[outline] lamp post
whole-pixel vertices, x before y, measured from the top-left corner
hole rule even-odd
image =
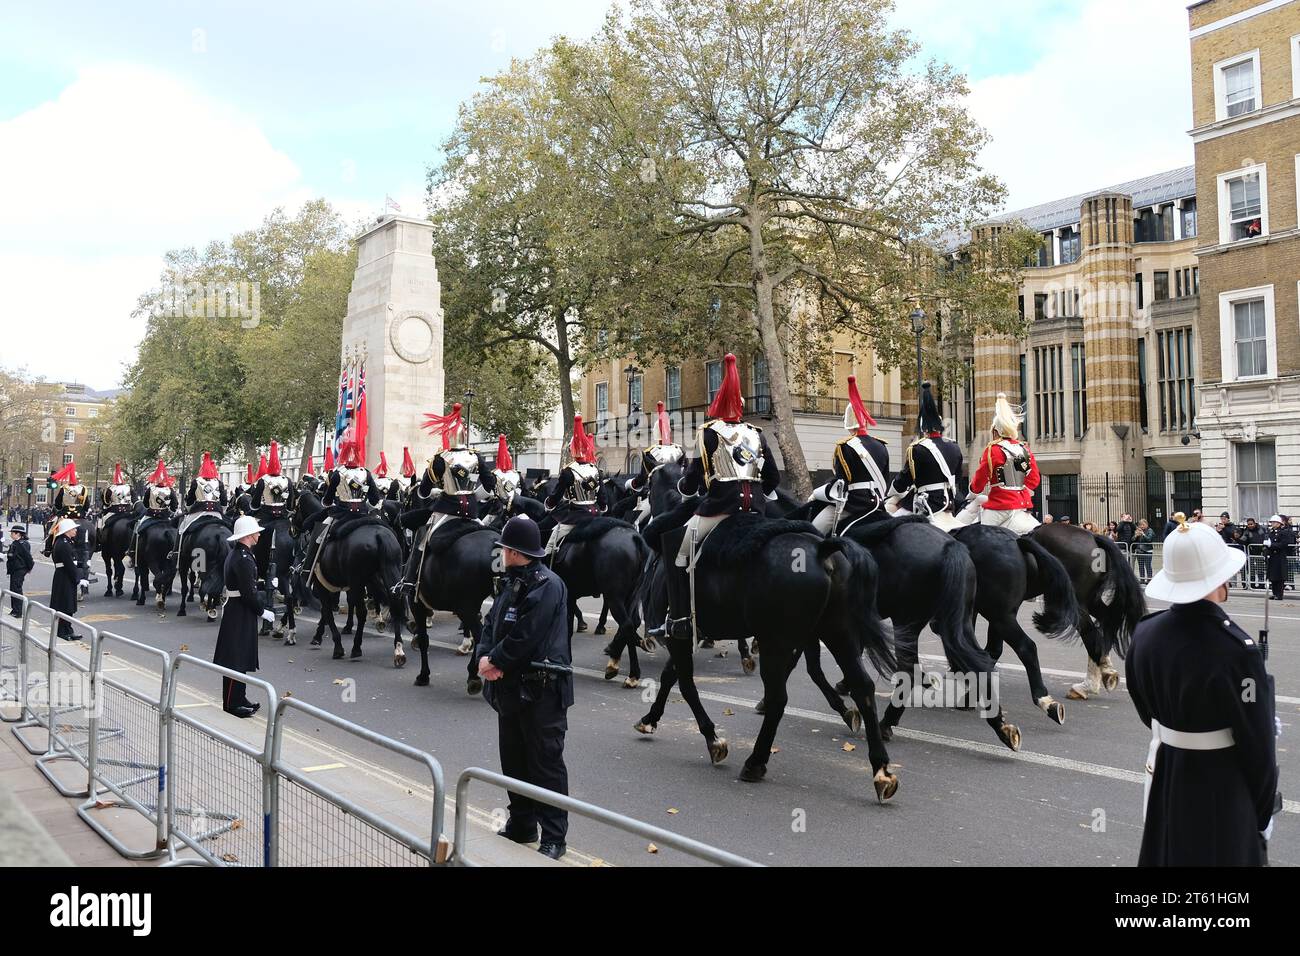
[[[643,373],[642,369],[630,363],[624,370],[627,380],[628,395],[627,434],[627,452],[625,458],[625,471],[631,471],[632,447],[632,422],[634,413],[639,413],[639,403],[632,402],[632,393],[633,385],[637,377]]]
[[[187,441],[189,430],[188,425],[181,428],[182,446],[181,479],[180,483],[181,487],[181,494],[184,495],[186,484],[185,480],[186,472]]]
[[[925,330],[925,312],[919,307],[911,311],[910,318],[912,329],[915,335],[916,347],[916,365],[917,369],[916,394],[918,405],[918,423],[919,421],[920,399],[922,391],[923,378],[922,357],[922,337]]]
[[[471,387],[467,387],[463,395],[464,401],[466,442],[472,444],[472,435],[471,430],[472,424],[472,403],[475,393]]]
[[[96,458],[94,476],[94,483],[92,495],[92,502],[99,503],[98,488],[98,483],[100,464],[100,455],[102,442],[102,438],[98,433],[92,432],[90,436],[90,441],[96,446]]]

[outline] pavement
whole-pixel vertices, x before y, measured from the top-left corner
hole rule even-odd
[[[572,796],[772,865],[995,865],[1130,866],[1136,863],[1141,831],[1142,768],[1149,738],[1121,683],[1118,689],[1082,702],[1064,699],[1069,685],[1082,678],[1086,658],[1079,643],[1036,641],[1048,688],[1066,705],[1066,723],[1058,727],[1031,703],[1023,670],[1008,650],[999,668],[1002,704],[1024,735],[1020,753],[1008,751],[974,713],[947,709],[910,709],[888,748],[901,788],[885,806],[876,804],[864,739],[850,734],[800,669],[790,679],[790,699],[765,781],[753,785],[736,779],[762,722],[752,707],[763,694],[759,677],[744,674],[732,642],[696,652],[696,675],[702,698],[732,750],[726,762],[712,766],[686,704],[675,693],[654,737],[641,736],[633,728],[653,697],[653,687],[623,688],[622,679],[603,681],[605,641],[590,632],[573,637],[576,684],[565,752]],[[430,687],[412,686],[420,661],[407,642],[407,667],[394,669],[391,635],[367,628],[362,659],[334,661],[330,643],[309,647],[316,616],[309,613],[299,626],[296,647],[269,637],[259,641],[260,677],[295,697],[430,753],[441,763],[450,789],[465,767],[498,768],[494,715],[480,697],[465,694],[466,659],[453,653],[460,637],[451,615],[439,614],[431,628]],[[1300,599],[1270,604],[1270,671],[1276,679],[1283,735],[1278,744],[1282,792],[1289,796],[1269,849],[1272,865],[1300,865],[1300,765],[1290,751],[1300,709]],[[197,614],[177,619],[175,594],[164,613],[104,594],[102,580],[78,612],[83,621],[166,650],[210,660],[218,627]],[[405,789],[417,783],[408,761],[385,751],[366,751],[338,728],[295,718],[303,765],[349,786]],[[691,860],[576,815],[571,820],[569,865],[672,865]],[[471,788],[477,852],[510,854],[506,862],[542,862],[538,855],[491,836],[486,827],[505,812],[502,793],[477,783]],[[1263,626],[1263,595],[1233,595],[1227,612],[1251,634]],[[184,689],[215,712],[216,675],[192,675]],[[50,587],[51,567],[42,561],[28,580],[28,592],[41,601]],[[641,655],[643,678],[655,678],[667,658],[664,651]],[[930,664],[942,662],[939,642],[927,630],[920,649]],[[52,809],[50,785],[29,769],[42,788],[42,812]],[[231,721],[254,738],[262,720]],[[18,778],[15,769],[0,764],[0,784]],[[584,600],[584,610],[593,627],[600,605]],[[75,861],[66,841],[76,828],[52,834]],[[86,837],[113,852],[73,816]],[[1020,616],[1031,636],[1031,605]],[[831,679],[839,673],[825,654]]]

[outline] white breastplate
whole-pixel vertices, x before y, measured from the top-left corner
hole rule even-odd
[[[597,466],[591,463],[574,462],[566,466],[573,474],[573,483],[567,493],[568,500],[575,504],[586,505],[594,503],[599,489],[599,470]]]
[[[221,497],[220,493],[221,489],[220,479],[214,478],[208,479],[200,478],[196,480],[195,495],[196,502],[218,502]]]
[[[164,486],[149,486],[147,493],[147,506],[152,510],[165,510],[170,508],[171,502],[171,488]]]
[[[123,505],[131,503],[132,494],[130,485],[123,484],[121,485],[111,485],[109,491],[110,501],[112,505]]]
[[[755,427],[746,423],[730,423],[715,421],[706,426],[719,437],[719,445],[709,462],[711,475],[706,473],[706,480],[732,481],[737,480],[760,480],[764,463],[761,434]],[[704,434],[701,430],[700,441],[702,452],[704,447]]]
[[[339,501],[346,502],[363,501],[366,497],[368,486],[367,480],[368,473],[367,469],[360,467],[339,469],[340,479],[335,492],[336,497]]]
[[[442,490],[446,493],[456,495],[471,495],[479,484],[478,457],[475,453],[467,449],[450,449],[439,453],[445,465],[441,481]]]
[[[520,485],[520,477],[518,472],[514,470],[504,471],[494,468],[495,484],[494,493],[499,497],[508,502]]]

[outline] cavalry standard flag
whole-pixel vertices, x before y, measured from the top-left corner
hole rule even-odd
[[[333,450],[337,453],[342,434],[346,426],[346,414],[348,398],[348,378],[347,367],[341,369],[339,384],[339,393],[334,432],[332,442]]]
[[[366,401],[365,369],[364,361],[360,367],[358,390],[353,419],[354,438],[361,461],[365,461],[365,453],[368,430],[368,417]]]

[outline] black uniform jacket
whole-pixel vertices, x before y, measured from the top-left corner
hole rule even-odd
[[[766,439],[760,429],[759,434],[763,463],[760,474],[762,496],[756,495],[752,481],[712,481],[706,486],[704,458],[691,459],[681,480],[679,489],[686,498],[705,492],[695,512],[705,517],[736,513],[748,504],[748,510],[764,514],[766,501],[760,499],[773,492],[780,484],[780,475]],[[703,436],[705,454],[711,462],[720,445],[720,436],[706,424]]]
[[[1270,582],[1285,581],[1288,577],[1288,563],[1296,543],[1296,536],[1291,528],[1284,526],[1275,531],[1271,528],[1265,532],[1264,539],[1270,542],[1264,549],[1267,566],[1267,577]]]
[[[251,550],[241,543],[236,542],[227,557],[224,567],[224,584],[229,596],[223,611],[213,659],[214,663],[240,672],[250,672],[258,669],[258,653],[257,644],[261,615],[264,608],[256,589],[257,569],[256,560]],[[229,592],[238,592],[237,596]]]
[[[197,478],[192,478],[184,500],[191,514],[200,511],[224,509],[229,505],[228,493],[224,482],[218,481],[219,495],[219,503],[209,502],[198,502],[197,497]]]
[[[1259,833],[1269,824],[1278,778],[1275,748],[1274,706],[1261,652],[1249,635],[1230,620],[1220,605],[1204,600],[1149,615],[1137,627],[1126,667],[1127,688],[1141,719],[1149,726],[1153,717],[1166,727],[1187,733],[1231,728],[1235,746],[1219,750],[1186,750],[1162,744],[1157,752],[1138,865],[1185,866],[1259,865],[1264,861]]]
[[[34,568],[34,560],[31,553],[29,542],[23,538],[11,542],[6,559],[6,570],[10,578],[11,585],[17,584],[16,589],[20,589],[22,580]]]
[[[911,465],[906,461],[892,483],[891,490],[906,496],[910,490],[947,481],[937,461],[929,450],[919,446],[919,438],[909,449],[906,457],[910,459]],[[927,436],[940,452],[954,479],[961,475],[963,456],[960,447],[954,441],[932,434]],[[925,493],[932,514],[941,510],[945,507],[945,493],[942,488]],[[914,511],[915,494],[904,499],[903,505]],[[947,496],[949,503],[955,503],[957,492],[955,479],[954,486]]]
[[[76,563],[75,550],[72,543],[64,536],[59,536],[54,543],[53,556],[55,567],[51,592],[50,606],[53,610],[62,612],[68,615],[75,615],[77,608],[77,586],[81,576]]]
[[[251,494],[251,501],[253,510],[260,510],[265,506],[269,510],[271,506],[270,502],[262,502],[266,487],[264,478],[258,480],[255,484]],[[296,502],[296,495],[297,489],[291,481],[287,486],[286,497],[283,504],[279,506],[283,511],[292,511]]]
[[[509,568],[502,581],[502,588],[487,616],[475,657],[487,656],[492,664],[503,671],[503,678],[485,683],[485,698],[500,713],[513,713],[534,699],[540,687],[533,680],[542,675],[528,666],[532,662],[548,661],[559,664],[572,664],[567,615],[567,590],[562,580],[537,559],[527,565]],[[573,704],[573,675],[551,675],[550,680],[558,686],[563,706],[567,708]]]
[[[847,436],[836,443],[832,464],[833,479],[843,479],[847,485],[874,480],[872,475],[857,453],[846,445],[854,437],[858,438],[876,465],[888,486],[890,470],[889,454],[886,442],[869,435]],[[851,517],[872,512],[878,504],[877,495],[867,487],[848,491],[848,497],[844,509],[844,517]]]
[[[336,498],[337,489],[342,478],[341,470],[334,470],[330,475],[322,499],[322,505],[331,506],[336,504]],[[367,470],[366,475],[367,491],[365,497],[366,502],[373,506],[378,504],[383,497],[371,473]],[[351,502],[337,501],[338,504],[344,508],[348,508]]]

